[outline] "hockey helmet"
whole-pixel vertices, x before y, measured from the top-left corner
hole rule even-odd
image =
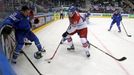
[[[74,6],[70,6],[68,10],[68,12],[75,12],[76,11],[76,7]]]
[[[68,14],[70,17],[73,16],[74,12],[76,11],[76,7],[74,6],[70,6],[68,10]]]

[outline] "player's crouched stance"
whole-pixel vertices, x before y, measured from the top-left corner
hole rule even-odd
[[[75,34],[76,33],[77,33],[81,40],[81,42],[85,51],[87,57],[90,57],[90,55],[89,51],[90,45],[87,39],[87,31],[88,33],[87,25],[85,21],[84,19],[83,21],[82,15],[79,14],[79,13],[74,6],[72,6],[69,8],[69,12],[68,12],[70,24],[66,32],[65,33],[64,32],[62,36],[63,38],[61,42],[61,44],[66,40],[67,40],[69,44],[69,48],[66,49],[70,51],[71,50],[75,50],[75,49],[71,36]]]
[[[7,17],[3,23],[3,25],[8,25],[12,26],[13,29],[14,27],[15,33],[16,47],[15,51],[13,52],[13,56],[11,61],[12,63],[16,63],[16,59],[17,59],[20,53],[21,51],[22,53],[22,48],[24,44],[24,39],[26,38],[31,41],[33,42],[33,40],[35,44],[38,49],[38,51],[34,53],[34,57],[37,59],[40,59],[42,56],[42,52],[46,52],[45,48],[44,50],[40,43],[39,39],[37,37],[30,29],[31,28],[30,26],[30,22],[28,14],[29,14],[29,8],[26,6],[22,6],[21,10],[13,13],[14,14],[11,14],[8,18]]]

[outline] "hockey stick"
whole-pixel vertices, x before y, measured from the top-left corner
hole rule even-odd
[[[49,63],[51,63],[51,61],[55,56],[59,48],[62,41],[62,39],[61,39],[54,53],[50,58],[44,60],[47,61]],[[67,28],[68,29],[70,26],[67,27]],[[67,31],[67,30],[66,29],[66,31]]]
[[[119,59],[113,56],[106,52],[94,45],[90,43],[90,45],[94,47],[107,55],[114,59],[118,61],[123,61],[127,59],[126,57],[123,57]]]
[[[55,56],[60,46],[62,40],[61,40],[56,49],[54,53],[50,58],[44,60],[49,62],[48,63],[52,62],[51,61]]]
[[[24,55],[28,60],[34,68],[38,73],[40,75],[44,75],[40,73],[40,72],[33,63],[29,58],[24,51],[22,51],[20,52],[24,54]]]
[[[127,36],[130,37],[133,35],[129,35],[126,30],[124,25],[122,21],[121,23],[124,29]]]

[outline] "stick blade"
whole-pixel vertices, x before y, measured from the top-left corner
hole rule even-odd
[[[47,61],[51,61],[52,59],[53,58],[50,58],[46,59],[43,60]]]
[[[132,35],[127,35],[128,37],[132,37]]]
[[[117,61],[123,61],[127,59],[126,57],[122,57],[122,58]]]

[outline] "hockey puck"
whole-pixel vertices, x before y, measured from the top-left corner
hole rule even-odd
[[[51,61],[48,61],[48,63],[51,63]]]

